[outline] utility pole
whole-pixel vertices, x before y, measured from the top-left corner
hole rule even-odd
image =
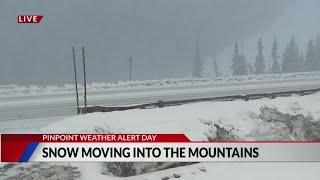
[[[131,82],[132,78],[132,60],[133,62],[132,57],[131,55],[129,58],[129,79]]]
[[[214,55],[213,62],[213,75],[216,76],[217,76],[216,69],[216,58]]]
[[[87,107],[87,103],[86,88],[86,74],[85,59],[85,54],[84,47],[82,47],[82,55],[83,59],[81,60],[83,60],[83,64],[84,78],[84,113],[86,114]]]
[[[77,80],[77,73],[76,69],[75,54],[74,47],[72,47],[73,57],[74,72],[75,83],[76,91],[76,98],[77,110],[77,114],[79,114],[79,109],[78,111],[79,103],[78,91]]]

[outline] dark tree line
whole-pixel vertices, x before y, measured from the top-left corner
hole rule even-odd
[[[246,60],[246,57],[243,52],[239,50],[238,42],[235,43],[234,48],[231,68],[232,68],[234,76],[238,76],[252,74],[279,73],[290,73],[294,72],[315,71],[320,71],[320,34],[313,40],[312,38],[309,42],[305,53],[300,49],[293,35],[284,50],[282,56],[282,60],[279,51],[279,45],[275,36],[272,44],[271,55],[271,65],[267,71],[266,68],[266,63],[263,48],[264,50],[263,41],[261,37],[260,37],[257,44],[257,53],[254,64],[252,64]],[[203,62],[200,56],[200,50],[199,43],[200,42],[196,41],[195,51],[195,55],[193,60],[192,69],[192,73],[193,77],[204,77],[203,68]],[[213,63],[213,71],[216,76],[221,76],[221,71],[220,73],[215,57]]]
[[[289,73],[293,72],[314,71],[320,71],[320,38],[319,34],[315,40],[310,40],[305,55],[299,48],[293,35],[291,39],[284,50],[282,59],[282,63],[280,65],[279,45],[275,37],[272,46],[272,50],[271,54],[272,64],[269,73]],[[261,36],[258,41],[257,48],[257,53],[254,65],[254,70],[251,64],[247,62],[243,52],[239,53],[238,43],[236,42],[235,44],[232,61],[232,65],[233,75],[240,76],[238,75],[257,74],[262,74],[266,73],[266,63],[264,59],[263,50],[263,44]]]

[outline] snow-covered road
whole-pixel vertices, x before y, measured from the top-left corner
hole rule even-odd
[[[286,91],[311,89],[320,88],[320,78],[300,78],[297,79],[268,80],[247,82],[224,82],[212,84],[205,84],[170,87],[137,88],[119,89],[108,90],[97,92],[90,92],[88,95],[88,105],[119,106],[158,102],[158,100],[169,101],[203,98],[242,95],[261,93],[279,92]],[[74,115],[76,112],[76,105],[74,93],[67,93],[63,94],[56,94],[37,96],[16,96],[0,97],[0,121],[26,120],[32,118],[52,118],[57,116],[61,117]],[[80,102],[82,99],[82,94],[80,94]]]
[[[194,141],[205,141],[226,139],[231,140],[253,140],[264,141],[295,140],[299,141],[314,140],[319,140],[320,135],[318,130],[320,126],[320,93],[303,96],[280,97],[275,99],[264,98],[250,101],[237,100],[230,102],[202,102],[170,107],[141,110],[142,109],[105,113],[95,113],[67,118],[60,117],[46,118],[37,118],[32,120],[0,121],[0,133],[40,133],[44,134],[51,133],[63,134],[82,133],[88,134],[95,133],[113,133],[117,134],[140,133],[148,134],[153,133],[183,133],[190,139]],[[243,179],[250,180],[260,179],[264,180],[277,179],[283,179],[298,180],[303,179],[318,180],[320,175],[317,171],[320,167],[320,163],[233,163],[201,163],[174,168],[166,169],[163,164],[151,163],[135,163],[128,166],[135,171],[124,171],[131,177],[124,177],[108,167],[115,164],[94,162],[90,163],[62,163],[58,164],[46,163],[24,163],[14,164],[0,163],[0,173],[2,168],[2,178],[22,179],[42,177],[50,174],[57,178],[64,179],[70,175],[78,174],[80,179],[140,180],[145,179],[151,180],[166,179],[199,179],[203,180],[220,179]],[[6,131],[2,129],[4,125],[13,127]],[[127,168],[126,163],[115,167]],[[61,120],[56,122],[55,118]],[[273,121],[276,117],[277,121]]]

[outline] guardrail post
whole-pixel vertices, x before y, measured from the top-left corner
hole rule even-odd
[[[129,79],[131,82],[132,78],[132,65],[133,59],[132,61],[132,56],[130,56],[129,59]]]
[[[159,109],[160,108],[164,107],[164,101],[160,100],[158,102]]]

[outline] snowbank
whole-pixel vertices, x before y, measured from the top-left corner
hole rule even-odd
[[[42,129],[42,133],[184,133],[192,140],[196,141],[227,140],[320,140],[320,93],[303,97],[296,96],[284,98],[268,99],[263,99],[248,101],[218,102],[208,102],[196,103],[178,106],[153,109],[135,110],[120,112],[87,114],[66,119]],[[258,177],[259,173],[265,173],[268,169],[277,170],[275,174],[259,178],[266,179],[273,177],[277,177],[286,174],[272,167],[264,164],[256,166],[257,163],[250,164],[246,163],[241,164],[237,163],[201,163],[137,176],[128,177],[128,179],[172,179],[176,178],[189,179],[211,179],[213,175],[218,178],[225,177],[232,178],[236,176],[221,173],[217,169],[222,168],[223,173],[227,173],[224,169],[233,169],[236,167],[243,170],[237,171],[238,175],[244,175],[243,172],[248,172],[244,167],[250,167],[256,170],[256,174],[249,176],[254,177]],[[156,169],[161,165],[146,163],[130,164],[130,171],[137,171],[142,168],[150,168],[146,173],[163,169],[163,168]],[[97,178],[110,177],[114,175],[111,170],[107,168],[108,164],[96,164],[99,170],[95,170]],[[308,173],[310,169],[319,168],[320,164],[306,164],[303,172],[307,176],[311,178],[316,174]],[[288,164],[288,165],[269,163],[274,166],[283,167],[285,171],[291,168],[297,168],[296,164]],[[85,169],[92,165],[81,164],[79,167]],[[128,168],[128,164],[118,164],[117,167],[122,166]],[[297,179],[297,177],[293,176],[289,179]],[[265,171],[259,168],[266,168]]]
[[[182,133],[186,134],[188,138],[195,141],[230,140],[320,140],[320,93],[306,96],[296,96],[271,99],[266,98],[257,100],[246,101],[218,102],[203,102],[170,107],[139,110],[141,109],[120,112],[96,113],[76,116],[60,121],[54,123],[42,129],[39,133]],[[204,180],[219,179],[260,179],[264,180],[275,179],[281,179],[300,180],[301,178],[318,180],[320,176],[317,170],[320,168],[320,163],[199,163],[186,166],[180,166],[186,164],[136,163],[113,164],[107,163],[71,163],[71,167],[67,167],[68,171],[72,170],[83,179],[121,179],[136,180],[140,179],[147,180],[159,179],[166,180],[179,178],[182,179],[200,179]],[[127,170],[126,174],[115,172],[112,168],[123,170]],[[63,173],[70,175],[70,173],[63,171]],[[129,176],[130,177],[115,177],[118,176]]]

